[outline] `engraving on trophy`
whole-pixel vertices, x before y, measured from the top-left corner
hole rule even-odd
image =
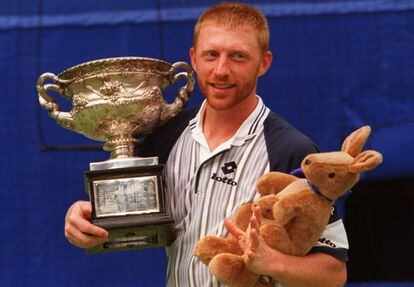
[[[72,99],[73,107],[70,113],[72,117],[76,116],[76,115],[79,111],[83,110],[88,103],[88,102],[86,99],[84,94],[82,93],[78,93],[80,94],[75,94]]]
[[[158,193],[156,181],[156,176],[146,176],[148,177],[124,178],[120,179],[102,180],[94,181],[95,212],[97,217],[114,216],[128,214],[141,214],[159,212],[160,210]]]

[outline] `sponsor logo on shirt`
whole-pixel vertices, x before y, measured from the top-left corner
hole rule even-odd
[[[325,238],[319,238],[319,240],[318,241],[323,244],[327,245],[333,248],[336,248],[336,245],[331,241]]]
[[[234,173],[235,169],[236,171],[237,166],[235,162],[233,161],[231,162],[225,163],[223,167],[221,167],[222,172],[226,175],[229,174]]]
[[[215,181],[219,182],[233,186],[237,186],[237,182],[233,181],[233,179],[226,176],[222,177],[217,175],[217,173],[213,173],[211,177],[211,179],[215,180]],[[225,163],[223,167],[221,167],[222,172],[226,175],[228,175],[235,172],[237,165],[234,161],[226,163]]]

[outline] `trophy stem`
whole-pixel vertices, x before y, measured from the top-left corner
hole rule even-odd
[[[113,159],[120,158],[133,157],[134,153],[134,147],[133,143],[132,145],[124,144],[126,145],[119,145],[114,147],[111,151],[111,153],[110,158]]]
[[[130,138],[125,139],[125,138],[121,140],[117,139],[110,139],[104,146],[104,150],[110,151],[111,152],[110,159],[126,158],[133,157],[134,157],[134,151],[135,145],[138,141],[136,139]]]

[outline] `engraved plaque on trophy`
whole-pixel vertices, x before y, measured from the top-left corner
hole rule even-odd
[[[84,172],[85,186],[92,205],[91,223],[109,230],[109,238],[106,243],[89,249],[90,253],[129,249],[168,246],[174,239],[174,226],[172,218],[166,211],[167,204],[164,190],[163,165],[159,164],[157,157],[144,158],[134,157],[134,149],[140,137],[150,133],[182,111],[194,87],[194,75],[190,66],[182,61],[173,64],[150,58],[126,57],[97,60],[75,66],[59,74],[45,73],[40,76],[37,83],[37,88],[40,104],[59,125],[95,140],[105,142],[104,149],[111,152],[110,160],[100,162],[90,163],[90,170]],[[166,88],[182,77],[188,81],[179,91],[173,103],[166,103],[163,93]],[[64,113],[48,91],[53,91],[72,101],[72,110]]]

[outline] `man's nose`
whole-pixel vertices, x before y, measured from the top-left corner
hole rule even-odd
[[[216,76],[221,78],[224,77],[228,76],[230,72],[229,63],[228,58],[224,55],[219,58],[216,66],[214,71],[215,75]]]

